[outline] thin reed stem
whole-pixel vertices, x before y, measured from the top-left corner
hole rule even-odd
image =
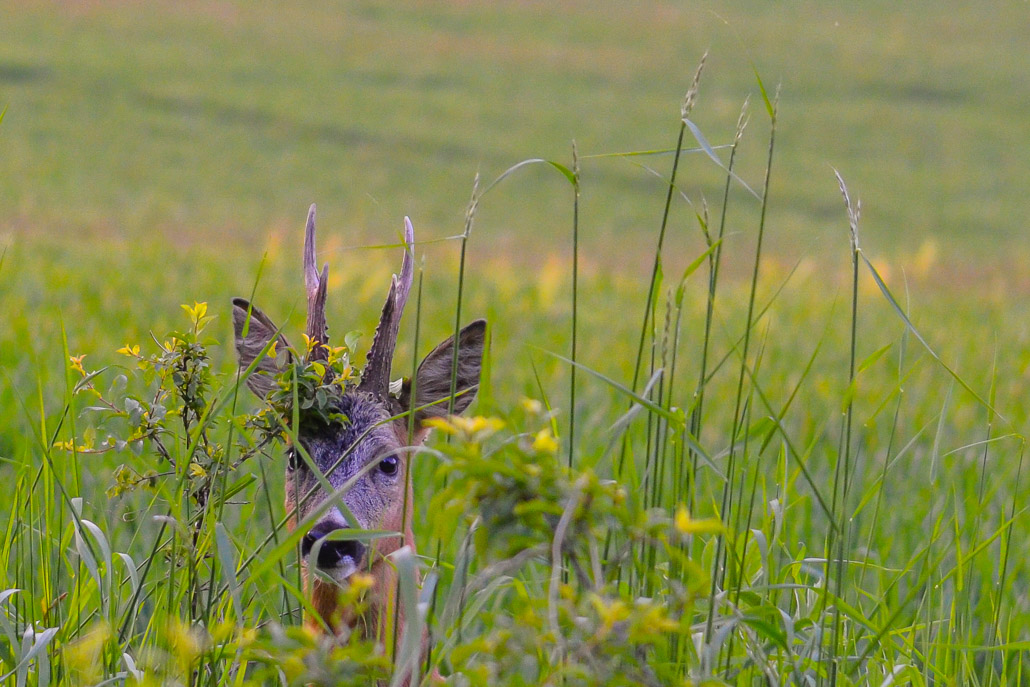
[[[770,117],[770,133],[758,229],[742,348],[740,353],[741,363],[738,379],[730,439],[725,481],[721,500],[720,515],[722,522],[727,522],[732,504],[732,487],[734,483],[737,437],[743,426],[742,405],[744,398],[744,382],[747,367],[754,311],[766,220],[773,156],[775,148],[777,95],[768,110]],[[706,644],[711,642],[714,621],[716,589],[722,589],[725,572],[725,545],[722,537],[716,541],[716,551],[712,567],[711,590],[709,595],[708,612],[704,638]]]

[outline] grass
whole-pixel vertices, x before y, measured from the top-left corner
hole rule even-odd
[[[485,591],[473,584],[475,571],[506,562],[514,551],[553,530],[516,519],[479,525],[501,545],[483,542],[463,555],[462,518],[440,521],[432,513],[495,512],[515,487],[560,508],[579,482],[558,469],[561,457],[485,436],[435,447],[449,458],[416,474],[421,493],[418,541],[440,544],[442,598],[455,598],[450,564],[466,559],[468,594],[474,599],[457,640],[454,625],[439,624],[442,667],[476,680],[494,679],[522,652],[543,651],[541,663],[520,673],[525,681],[591,680],[601,665],[634,665],[613,636],[601,644],[612,655],[580,654],[574,649],[608,636],[604,618],[638,595],[657,596],[679,624],[658,637],[643,631],[649,621],[630,615],[629,648],[642,641],[661,682],[680,674],[748,682],[770,672],[784,679],[868,683],[894,677],[925,682],[957,676],[989,683],[1021,684],[1020,639],[1026,614],[1017,590],[1027,570],[1012,548],[1023,542],[1021,438],[1013,433],[1024,420],[1011,351],[985,347],[976,335],[956,340],[955,318],[971,321],[986,310],[956,311],[953,298],[919,303],[912,316],[919,335],[944,362],[962,358],[962,375],[952,375],[916,338],[873,279],[873,263],[857,262],[856,282],[836,295],[817,289],[818,276],[758,269],[755,284],[729,282],[718,286],[708,336],[703,335],[709,283],[695,271],[678,306],[660,268],[644,340],[655,369],[676,370],[637,401],[650,409],[627,424],[619,420],[628,395],[601,378],[631,379],[639,323],[610,317],[612,303],[647,304],[637,284],[595,276],[578,291],[580,331],[603,333],[579,341],[578,432],[570,450],[576,470],[613,474],[613,443],[623,436],[628,457],[622,480],[631,499],[596,493],[599,511],[574,522],[585,533],[630,545],[631,557],[609,561],[605,579],[579,589],[567,612],[594,613],[599,624],[583,637],[570,625],[560,661],[537,639],[517,634],[505,619],[516,611],[530,629],[547,618],[546,564],[536,563]],[[281,486],[277,453],[225,475],[241,489],[198,522],[181,493],[187,474],[158,477],[156,491],[133,489],[111,500],[104,497],[119,462],[140,475],[161,467],[153,449],[75,456],[52,444],[113,430],[59,388],[78,379],[60,351],[44,346],[5,365],[21,432],[8,435],[8,467],[15,489],[5,548],[8,562],[5,588],[20,589],[7,609],[12,627],[57,627],[51,650],[35,656],[31,678],[44,683],[46,656],[57,676],[74,681],[79,660],[111,677],[128,671],[123,652],[151,675],[176,675],[196,683],[242,680],[238,662],[271,661],[332,661],[297,636],[271,634],[255,643],[242,628],[298,617],[301,601],[290,592],[292,549],[265,534],[280,520]],[[536,282],[468,266],[464,311],[490,314],[495,323],[490,375],[478,412],[504,415],[511,432],[563,431],[570,413],[559,410],[553,421],[510,410],[523,393],[562,408],[570,367],[541,348],[564,355],[570,343],[569,298],[540,275]],[[24,301],[41,289],[54,256],[23,252],[19,243],[5,257],[4,276]],[[697,533],[682,539],[686,560],[656,544],[686,501],[697,518],[720,517],[729,529],[725,538]],[[300,301],[266,284],[300,282],[285,250],[264,265],[257,295],[267,308],[287,312]],[[455,287],[431,275],[422,303],[421,328],[447,331]],[[681,433],[692,406],[700,345],[711,351],[704,409],[690,444]],[[519,465],[551,466],[547,482],[489,491],[495,477]],[[9,333],[28,344],[49,339],[29,325],[45,319],[25,302]],[[192,258],[182,271],[196,270],[195,292],[225,303],[207,265]],[[699,590],[678,601],[664,576],[654,579],[647,572],[678,567],[678,578]],[[104,392],[114,399],[152,396],[128,359],[129,390]],[[114,265],[106,289],[130,289],[139,267]],[[359,311],[337,319],[371,321],[380,293],[368,292]],[[86,371],[122,360],[109,348],[89,352]],[[192,550],[166,530],[201,522]],[[511,359],[527,361],[541,376],[499,374]],[[635,541],[629,522],[646,515],[656,534]],[[181,432],[174,441],[178,465],[197,459]],[[360,293],[367,279],[350,273],[335,294]],[[212,400],[232,391],[231,378],[213,380]],[[35,645],[7,643],[12,662]],[[229,367],[223,345],[213,347],[217,370]],[[142,310],[167,315],[178,308],[147,303]],[[219,433],[236,426],[223,411],[216,427]],[[97,378],[103,390],[120,372],[113,369]],[[48,326],[59,342],[62,322],[55,317]],[[753,341],[744,359],[743,336],[750,329]],[[672,322],[697,323],[676,335]],[[847,217],[842,204],[841,239],[846,242]],[[102,628],[128,628],[113,639]],[[130,557],[123,571],[114,554]]]
[[[676,122],[667,105],[681,98],[700,53],[712,51],[697,121],[712,141],[729,138],[742,100],[753,88],[751,61],[772,85],[782,80],[782,153],[772,188],[784,230],[771,236],[771,247],[793,259],[837,253],[832,226],[838,216],[828,165],[839,166],[866,199],[865,234],[910,254],[932,241],[946,262],[963,262],[968,253],[995,258],[1000,244],[1024,256],[1027,249],[1022,224],[1029,122],[1018,95],[1030,56],[1023,40],[1022,8],[1013,4],[988,15],[961,3],[864,4],[834,7],[808,1],[786,10],[748,1],[679,8],[656,3],[474,5],[342,4],[296,3],[287,8],[223,3],[214,11],[203,4],[157,3],[129,17],[119,5],[30,1],[0,9],[5,38],[0,48],[0,79],[9,113],[4,128],[0,176],[19,181],[0,190],[0,222],[18,235],[86,231],[98,242],[147,236],[149,240],[206,242],[213,232],[241,245],[294,225],[294,210],[315,200],[364,242],[377,241],[406,213],[440,234],[458,227],[474,172],[488,179],[529,155],[568,161],[570,140],[579,144],[585,185],[584,250],[603,256],[604,241],[650,225],[649,199],[661,185],[630,164],[592,160],[590,155],[671,147],[665,131]],[[519,193],[499,198],[485,212],[482,231],[495,242],[513,246],[511,217],[523,218],[517,233],[546,238],[563,235],[567,199],[540,172],[519,179]],[[708,198],[721,198],[722,176],[706,164],[689,163],[695,182]],[[747,179],[761,176],[760,154],[741,162]],[[685,222],[671,238],[678,247],[695,234]],[[564,250],[566,243],[543,240],[544,251]]]
[[[412,214],[426,267],[398,352],[396,370],[472,316],[490,319],[492,342],[476,413],[505,423],[438,433],[416,469],[416,533],[432,604],[433,664],[456,684],[747,683],[868,684],[1026,684],[1027,585],[1024,444],[1028,314],[1016,282],[980,279],[982,267],[958,257],[992,252],[988,241],[960,238],[971,217],[1006,237],[1020,221],[995,210],[1018,207],[1020,116],[1005,90],[1024,53],[1013,21],[867,6],[863,18],[807,5],[781,13],[753,5],[729,6],[730,25],[657,6],[621,11],[613,39],[600,40],[606,17],[570,6],[571,24],[535,5],[491,9],[438,5],[416,19],[409,8],[358,5],[333,13],[298,4],[287,11],[195,8],[190,18],[161,5],[131,18],[114,8],[28,3],[0,10],[15,38],[0,47],[0,73],[15,94],[0,129],[9,239],[0,267],[3,327],[0,333],[0,469],[11,494],[1,519],[0,674],[17,684],[151,681],[190,684],[365,684],[413,655],[406,646],[326,648],[296,629],[302,610],[294,536],[282,531],[282,453],[273,447],[230,470],[255,435],[242,424],[258,406],[235,393],[228,315],[229,298],[248,294],[295,334],[304,317],[299,263],[300,209],[319,199],[322,252],[333,267],[327,307],[332,334],[366,328],[353,353],[360,361],[398,251],[360,246],[395,242],[403,214]],[[760,196],[756,200],[702,153],[598,159],[594,152],[669,149],[692,133],[675,121],[696,55],[681,35],[742,36],[754,55],[800,70],[774,103],[737,50],[713,49],[691,118],[714,144],[730,144],[744,93],[751,92],[750,117],[731,166]],[[115,352],[126,343],[150,357],[171,331],[205,349],[207,384],[187,409],[153,362]],[[877,86],[875,69],[841,83],[833,67],[868,56],[896,56],[900,78]],[[911,100],[932,100],[938,127],[979,132],[977,147],[953,136],[941,166],[925,108],[904,109]],[[95,454],[65,448],[125,439],[156,422],[167,459],[152,439]],[[885,148],[922,135],[910,152],[915,170],[878,172]],[[934,224],[937,250],[918,232],[887,244],[884,216],[904,225]],[[965,43],[992,34],[997,68],[985,73]],[[102,402],[74,388],[98,369],[92,384],[120,413],[88,411]],[[558,165],[530,164],[491,184],[517,161],[540,151]],[[44,232],[91,227],[89,241]],[[818,40],[782,43],[788,25]],[[356,82],[374,84],[375,102],[361,100]],[[844,203],[827,160],[842,167]],[[339,78],[339,89],[318,88],[318,74]],[[930,34],[954,37],[943,55]],[[850,40],[826,38],[841,20]],[[206,301],[205,317],[178,306]],[[817,244],[796,260],[798,238]],[[483,172],[470,206],[471,175]]]

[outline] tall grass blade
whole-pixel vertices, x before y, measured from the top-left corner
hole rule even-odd
[[[695,123],[688,119],[684,119],[683,122],[697,141],[701,148],[716,165],[725,171],[734,180],[738,183],[751,195],[757,200],[761,200],[761,195],[753,189],[742,179],[735,173],[731,169],[728,165],[722,162],[712,146]]]
[[[421,639],[425,625],[424,618],[419,608],[417,584],[416,558],[410,548],[403,547],[391,555],[392,564],[396,567],[401,593],[399,603],[404,606],[406,620],[399,647],[396,653],[394,673],[389,687],[398,687],[405,684],[418,682]]]
[[[238,621],[242,622],[244,615],[244,608],[240,595],[240,585],[235,572],[237,554],[223,522],[216,522],[215,527],[216,550],[224,581],[228,589]]]
[[[940,357],[933,348],[916,328],[900,306],[876,269],[863,253],[859,251],[859,256],[882,294],[895,312],[916,339],[934,360],[940,366],[968,393],[983,407],[1010,426],[1012,425],[1007,418],[999,412],[947,364]]]

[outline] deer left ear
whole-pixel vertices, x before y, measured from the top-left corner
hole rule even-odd
[[[290,360],[289,345],[281,335],[277,335],[278,328],[264,313],[242,298],[234,298],[233,303],[233,319],[236,348],[241,371],[246,369],[260,356],[261,358],[246,382],[251,391],[261,398],[265,398],[275,385],[274,378]],[[267,344],[276,337],[276,352],[274,358],[264,354]]]
[[[415,420],[420,424],[428,418],[447,416],[451,403],[452,373],[454,369],[455,343],[454,337],[450,337],[439,345],[423,359],[418,368],[415,380],[415,402],[411,403],[411,380],[405,380],[399,400],[402,409],[415,408]],[[454,385],[453,412],[460,415],[474,400],[479,383],[486,337],[486,320],[476,320],[459,331],[457,342],[457,366]]]

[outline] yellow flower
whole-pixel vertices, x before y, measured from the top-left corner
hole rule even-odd
[[[327,362],[331,365],[344,358],[347,352],[347,346],[342,346],[332,347],[324,343],[323,346],[327,351]]]
[[[371,575],[364,573],[354,573],[347,579],[351,590],[358,593],[371,589],[374,584],[374,579]]]
[[[207,302],[195,302],[192,307],[184,304],[180,306],[185,310],[193,325],[194,333],[198,333],[203,330],[206,324],[214,318],[210,316],[206,316],[207,308]]]
[[[253,628],[248,627],[239,629],[237,641],[240,646],[248,646],[254,643],[257,638],[257,630]]]
[[[644,630],[652,633],[671,632],[677,630],[679,626],[677,622],[667,616],[664,609],[660,606],[649,602],[642,604],[638,603],[637,608],[642,609],[641,614],[636,622]]]
[[[630,609],[626,603],[620,599],[616,599],[608,603],[601,597],[595,594],[590,599],[597,613],[602,625],[599,632],[602,637],[608,634],[616,623],[624,621],[630,617]]]
[[[684,535],[699,534],[715,534],[722,533],[724,528],[719,518],[695,519],[691,517],[685,505],[681,504],[678,508],[674,520],[674,525],[677,531]]]
[[[546,453],[556,453],[559,447],[558,443],[551,433],[550,429],[545,427],[538,432],[535,436],[532,445],[534,451]]]
[[[83,368],[82,363],[83,359],[86,357],[86,353],[78,356],[70,356],[70,363],[73,370],[78,372],[84,377],[87,375]]]
[[[504,422],[498,418],[489,418],[478,416],[467,418],[455,415],[444,418],[430,418],[422,422],[423,426],[437,429],[451,435],[463,435],[469,442],[483,439],[504,427]]]
[[[277,355],[277,347],[278,341],[273,341],[270,346],[267,355],[270,359],[275,359]]]
[[[189,466],[189,472],[190,476],[194,477],[198,477],[202,478],[207,476],[207,471],[199,464],[195,462],[191,462]]]
[[[127,344],[115,352],[131,357],[139,357],[140,353],[140,346],[137,344],[133,345]]]
[[[613,499],[616,505],[622,505],[626,500],[627,494],[625,488],[621,486],[617,486],[614,493]]]
[[[543,405],[539,400],[527,398],[523,398],[521,402],[523,409],[527,412],[534,415],[538,415],[542,413],[544,409]]]
[[[185,310],[187,314],[194,323],[198,322],[206,314],[207,308],[207,302],[195,302],[193,307],[182,303],[181,307]]]
[[[459,426],[463,426],[466,432],[470,434],[478,433],[484,431],[496,431],[504,427],[503,421],[497,418],[488,418],[481,416],[476,416],[471,418],[456,417],[455,419],[461,422]]]
[[[459,432],[458,428],[451,423],[448,418],[440,417],[432,417],[423,421],[423,426],[429,428],[433,428],[450,435],[457,435]]]
[[[212,625],[209,629],[209,633],[212,643],[217,644],[221,644],[227,641],[233,636],[235,629],[235,625],[230,621],[223,620]]]

